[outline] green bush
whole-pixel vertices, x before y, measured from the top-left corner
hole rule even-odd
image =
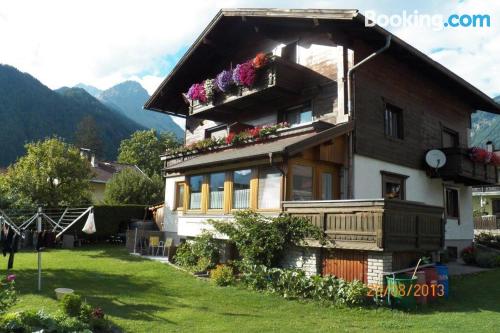
[[[350,282],[330,276],[324,276],[314,275],[309,277],[302,270],[273,268],[270,269],[262,265],[244,266],[241,282],[250,289],[268,291],[274,293],[286,298],[295,298],[312,299],[331,303],[341,305],[353,306],[365,303],[369,288],[359,281],[354,281]]]
[[[227,286],[233,284],[235,280],[234,273],[234,271],[232,267],[227,265],[217,265],[216,268],[211,271],[210,274],[211,279],[215,282],[216,285],[221,286]]]
[[[474,247],[470,246],[468,247],[467,247],[462,250],[460,255],[463,260],[466,264],[470,265],[475,263],[476,251],[476,250]]]
[[[175,261],[178,265],[197,272],[203,272],[211,268],[215,267],[219,260],[220,247],[217,241],[211,233],[204,231],[201,235],[190,242],[186,242],[180,245],[176,252]]]
[[[62,309],[63,313],[71,317],[78,317],[81,313],[82,306],[83,302],[81,296],[80,296],[76,294],[65,294],[60,303],[61,311]]]
[[[475,258],[476,265],[483,268],[490,268],[495,267],[496,263],[496,259],[497,255],[494,254],[489,252],[477,252]]]
[[[283,214],[277,217],[269,217],[250,211],[241,211],[234,214],[235,220],[230,222],[210,220],[210,222],[218,232],[225,234],[235,243],[239,253],[245,261],[252,265],[264,265],[268,267],[276,267],[280,261],[287,246],[292,245],[306,245],[305,239],[315,239],[323,242],[325,238],[323,233],[320,229],[313,225],[306,219]]]
[[[3,315],[0,319],[0,333],[10,333],[14,332],[18,333],[45,332],[65,332],[88,333],[92,333],[88,324],[74,317],[69,317],[62,313],[54,315],[47,314],[42,310],[37,311],[26,311],[10,313]]]
[[[5,281],[0,281],[0,314],[5,313],[8,309],[14,305],[17,300],[14,281],[15,277],[14,275],[9,275]]]
[[[187,242],[180,244],[176,251],[175,257],[174,259],[177,265],[187,268],[188,268],[192,267],[196,265],[198,260],[196,256],[194,255],[191,244]]]

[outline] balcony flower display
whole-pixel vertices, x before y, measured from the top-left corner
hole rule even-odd
[[[252,64],[255,69],[259,69],[263,67],[268,63],[269,59],[268,55],[264,53],[260,52],[252,59]]]
[[[500,158],[498,155],[487,150],[479,147],[473,147],[469,149],[469,155],[472,161],[480,163],[496,165],[494,166],[500,166]]]
[[[216,88],[215,79],[208,79],[203,82],[203,83],[205,94],[207,101],[209,101],[213,100],[216,90]]]
[[[233,71],[231,70],[225,70],[218,74],[215,80],[217,88],[222,92],[226,92],[234,85],[233,76]]]
[[[183,146],[167,151],[167,155],[173,156],[174,155],[187,155],[193,153],[197,153],[224,148],[231,146],[237,146],[242,144],[266,140],[270,137],[276,135],[279,129],[288,128],[288,124],[285,122],[272,125],[267,125],[246,130],[236,134],[232,132],[227,135],[229,136],[222,138],[211,138],[198,141],[189,145]]]
[[[248,62],[241,64],[236,65],[235,69],[233,71],[233,80],[236,84],[237,85],[241,86],[250,87],[254,84],[255,80],[256,73],[251,61],[248,61]]]
[[[193,101],[198,101],[202,103],[206,103],[207,102],[207,98],[204,85],[203,84],[195,83],[189,89],[187,95],[188,98]]]

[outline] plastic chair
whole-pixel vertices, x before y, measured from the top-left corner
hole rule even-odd
[[[151,255],[154,255],[154,249],[159,247],[160,238],[157,236],[150,236],[149,239],[149,244],[148,253],[150,249],[151,251]]]

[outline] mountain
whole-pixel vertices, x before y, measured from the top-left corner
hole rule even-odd
[[[134,131],[146,129],[140,125],[105,105],[81,88],[62,88],[55,91],[51,90],[29,74],[20,72],[14,67],[0,64],[0,141],[1,145],[0,154],[0,166],[6,166],[25,153],[24,144],[33,141],[56,135],[65,139],[69,142],[73,142],[75,130],[84,116],[92,116],[100,128],[101,135],[104,146],[104,158],[111,160],[116,159],[117,149],[121,141],[131,135]]]
[[[88,92],[91,95],[97,99],[101,92],[103,91],[93,86],[80,83],[75,86],[75,88],[81,88]]]
[[[147,91],[136,81],[125,81],[106,90],[102,91],[92,86],[81,84],[76,86],[84,89],[103,103],[109,107],[114,109],[134,121],[147,128],[152,128],[161,132],[172,131],[177,137],[182,138],[184,133],[182,128],[174,122],[170,116],[152,111],[143,110],[142,107],[150,97]]]
[[[496,115],[491,113],[479,111],[472,115],[472,120],[471,143],[474,146],[484,146],[487,141],[492,141],[497,149],[500,149],[500,115]],[[496,96],[495,101],[500,104],[500,96]]]

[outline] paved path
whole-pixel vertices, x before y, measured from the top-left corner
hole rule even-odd
[[[461,261],[457,261],[455,262],[451,262],[445,265],[449,266],[448,267],[449,275],[463,275],[472,274],[480,272],[492,270],[488,268],[481,268],[476,266],[466,265],[462,262]]]

